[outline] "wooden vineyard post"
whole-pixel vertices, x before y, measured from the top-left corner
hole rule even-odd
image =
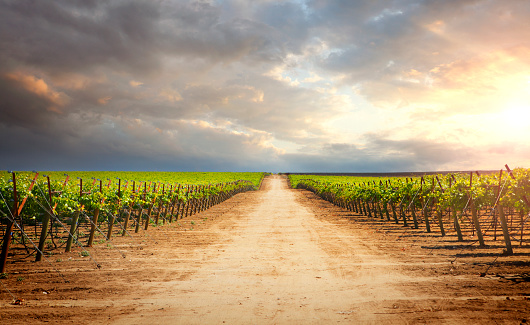
[[[147,212],[146,216],[146,220],[144,228],[144,230],[147,230],[149,225],[151,213],[155,203],[154,200],[153,201],[150,205]]]
[[[520,247],[523,243],[524,231],[524,212],[521,208],[521,210],[519,210],[519,214],[521,227],[520,236]]]
[[[161,201],[158,206],[157,212],[156,213],[155,220],[154,222],[157,227],[159,223],[159,218],[161,214],[163,204],[162,203]]]
[[[78,209],[74,212],[71,223],[72,222],[69,233],[66,245],[65,252],[69,252],[71,251],[71,247],[74,239],[74,234],[77,228],[78,218],[79,220],[80,210]],[[80,180],[80,196],[84,195],[83,189],[83,185],[81,177]]]
[[[135,211],[139,213],[140,215],[141,211],[137,211],[136,209],[132,209],[131,212],[132,219],[135,221],[135,226],[134,224],[135,229],[135,233],[137,233],[139,229],[138,219],[136,218],[135,217]],[[133,192],[132,194],[134,198],[133,201],[133,207],[134,205],[134,199],[135,201],[138,197],[139,193],[137,193],[136,187],[136,183],[137,182],[133,181],[133,184],[132,189],[133,187]],[[141,186],[141,181],[138,189],[138,191]]]
[[[144,230],[147,230],[149,225],[150,219],[151,221],[151,216],[153,208],[156,202],[156,197],[154,197],[149,207],[147,212],[145,225]],[[156,185],[155,188],[153,190],[154,193],[156,190]],[[150,191],[150,188],[149,189]]]
[[[406,217],[406,209],[403,205],[403,200],[407,197],[405,194],[401,201],[400,206],[400,210],[404,225],[402,226],[407,227],[408,225],[408,221]],[[406,178],[406,182],[408,185],[408,178]]]
[[[482,233],[481,228],[477,214],[477,209],[475,206],[473,201],[471,201],[472,219],[474,223],[475,228],[477,232],[477,235],[479,242],[480,247],[485,247],[485,243],[483,238],[483,234]]]
[[[377,206],[381,221],[382,220],[384,220],[384,215],[382,207],[382,203],[380,200],[377,204]]]
[[[209,196],[206,195],[206,191],[209,189],[205,184],[203,191],[203,195],[201,208],[201,212],[207,210],[208,208],[208,202]]]
[[[403,220],[404,225],[402,226],[407,227],[408,225],[408,221],[406,217],[405,213],[404,209],[405,210],[402,203],[404,202],[401,202],[399,208],[401,216]]]
[[[135,233],[138,233],[141,223],[143,211],[143,202],[142,202],[138,205],[140,205],[140,211],[138,211],[138,214],[136,218]],[[139,185],[137,190],[134,190],[134,193],[136,196],[137,199],[140,195],[141,182],[140,180]],[[135,184],[133,181],[133,189],[135,185]]]
[[[430,206],[429,209],[427,211],[424,209],[427,209],[427,205],[423,205],[423,202],[422,205],[422,213],[424,218],[426,229],[426,230],[429,234],[431,231],[429,218],[430,210]]]
[[[427,204],[425,204],[425,200],[423,199],[423,195],[421,197],[420,195],[421,213],[422,217],[423,215],[423,220],[425,220],[425,230],[426,228],[427,232],[431,232],[431,226],[429,222],[429,212],[426,212],[425,209],[427,208]],[[423,179],[423,175],[421,178],[420,187],[420,192],[423,194],[423,184],[425,180]],[[429,202],[429,199],[427,199],[427,202]]]
[[[175,197],[176,201],[176,207],[175,220],[178,221],[179,219],[179,214],[181,211],[181,203],[180,195],[181,185],[179,184],[177,191],[177,193]]]
[[[195,215],[197,213],[197,209],[199,204],[199,200],[198,198],[194,198],[193,201],[192,211],[191,215]],[[199,193],[200,191],[200,186],[196,186],[194,190],[194,193]]]
[[[155,219],[155,224],[157,227],[159,223],[159,219],[162,212],[163,204],[162,200],[161,198],[158,206],[158,210]],[[166,194],[165,193],[165,184],[163,184],[163,190],[162,195]]]
[[[388,208],[388,203],[386,200],[384,203],[384,209],[387,220],[387,221],[391,221],[391,220]]]
[[[168,205],[169,207],[169,202],[162,204],[162,209],[161,213],[162,219],[162,224],[165,225],[167,215]],[[163,186],[163,193],[165,193],[165,183]]]
[[[430,210],[431,210],[429,206],[429,209],[427,210],[426,211],[429,199],[427,199],[427,203],[424,202],[423,195],[421,198],[422,212],[422,214],[424,218],[425,222],[426,230],[429,234],[431,231],[429,218]],[[421,187],[420,191],[422,191],[422,188],[424,183],[424,179],[422,176],[421,181]],[[432,190],[435,188],[432,188],[431,191],[432,193]]]
[[[364,201],[364,205],[365,203],[366,210],[368,213],[368,217],[372,218],[373,217],[371,211],[369,203],[370,203],[369,201],[365,200]]]
[[[498,225],[497,218],[498,210],[496,207],[493,211],[494,232],[494,239],[492,240],[496,241],[497,237],[497,223]],[[501,183],[503,172],[502,168],[499,173],[499,181],[498,185],[496,189],[496,201],[497,203],[500,198],[501,192]]]
[[[52,196],[50,180],[49,176],[47,176],[48,187],[49,207],[50,205],[49,211],[47,208],[43,217],[42,226],[41,232],[39,240],[38,249],[36,253],[36,257],[35,261],[37,262],[42,260],[42,256],[41,252],[43,252],[46,238],[48,233],[49,224],[51,217],[52,212],[53,214],[52,207]]]
[[[366,216],[368,215],[368,214],[365,202],[363,198],[359,198],[359,202],[361,207],[361,213]]]
[[[437,216],[442,236],[446,236],[445,231],[443,224],[443,212],[440,206],[438,206],[437,211]],[[441,189],[441,190],[443,194],[444,190],[438,177],[436,175],[436,179]],[[433,179],[433,187],[434,185],[434,177]]]
[[[94,238],[95,238],[95,234],[97,227],[98,220],[100,211],[99,207],[97,208],[96,208],[93,214],[92,222],[90,231],[89,238],[87,244],[88,247],[92,247]],[[102,180],[100,180],[100,193],[102,193]]]
[[[144,211],[143,207],[141,207],[136,218],[135,233],[138,233],[141,224],[143,212]]]
[[[461,228],[457,213],[456,207],[453,205],[450,210],[452,210],[452,213],[454,224],[455,229],[457,233],[458,239],[458,241],[463,241],[463,237],[462,235]],[[455,184],[456,183],[456,179],[455,178],[453,174],[452,176],[452,180],[455,180]],[[451,187],[451,178],[449,186]]]
[[[484,247],[485,243],[483,237],[479,220],[477,214],[477,209],[474,203],[474,201],[471,192],[472,186],[473,172],[470,172],[470,189],[469,194],[470,206],[472,214],[472,218],[477,234],[477,239],[478,237],[480,247]]]
[[[453,204],[450,209],[450,213],[451,213],[454,225],[454,227],[457,233],[458,241],[463,241],[463,235],[462,235],[460,223],[458,217],[457,211],[455,206]],[[450,181],[449,187],[453,186],[452,185],[452,180],[454,180],[456,181],[454,177],[454,175],[452,175],[452,179],[450,179],[449,183]]]
[[[133,204],[132,200],[125,214],[125,218],[123,227],[122,236],[125,236],[129,221],[131,214]]]
[[[396,211],[396,207],[394,205],[394,201],[392,198],[390,201],[390,206],[392,209],[392,215],[394,218],[394,222],[397,224],[399,224],[399,221],[397,217]]]
[[[152,205],[150,205],[148,209],[146,217],[146,221],[145,225],[144,230],[147,230],[149,222],[150,214],[152,209]],[[143,196],[144,202],[146,198],[147,186],[147,182],[145,182],[144,185],[144,192]],[[141,221],[141,216],[140,219]]]
[[[158,213],[162,218],[162,224],[165,225],[165,219],[167,212],[167,204],[162,204],[160,209]]]
[[[42,260],[42,256],[41,252],[43,252],[46,237],[47,237],[49,225],[51,217],[52,212],[47,210],[44,215],[43,217],[42,226],[37,252],[36,253],[36,257],[35,261],[38,262]]]
[[[454,226],[457,233],[458,241],[463,241],[463,237],[461,231],[460,225],[459,223],[456,209],[454,207],[450,210],[452,210],[452,215],[454,223]]]
[[[13,191],[14,197],[13,212],[11,216],[12,220],[8,218],[8,222],[6,228],[3,241],[2,250],[0,257],[0,273],[5,273],[6,266],[9,247],[11,243],[14,223],[18,217],[18,199],[16,185],[16,177],[14,172],[12,173],[13,185]]]
[[[72,243],[74,238],[74,234],[77,226],[78,218],[79,220],[80,211],[78,210],[76,211],[75,211],[72,218],[72,222],[69,233],[66,245],[65,252],[70,252],[71,250]]]
[[[497,207],[498,212],[499,216],[499,223],[500,223],[505,241],[506,247],[506,254],[508,255],[512,255],[513,253],[513,249],[512,249],[510,236],[507,222],[506,217],[504,211],[504,207],[503,205],[499,203]],[[511,170],[509,168],[507,164],[506,167],[508,171],[512,178],[514,178],[513,174],[511,174]],[[500,186],[501,178],[500,176],[499,179],[499,192],[498,197],[500,198],[501,193],[500,190]],[[502,169],[501,171],[501,175],[502,177]]]
[[[89,237],[87,244],[87,247],[92,247],[95,236],[95,233],[97,228],[97,224],[99,216],[100,210],[99,208],[96,208],[93,214],[91,227]]]
[[[110,240],[112,233],[115,221],[115,218],[113,214],[111,212],[108,217],[108,221],[109,223],[106,238],[107,236],[107,240]],[[120,202],[121,186],[121,179],[118,178],[118,202]],[[119,217],[120,210],[119,207],[117,213]]]
[[[108,241],[111,237],[114,225],[115,219],[114,215],[111,212],[108,217],[108,224],[109,222],[107,233],[106,235]]]
[[[179,215],[181,211],[181,203],[182,205],[181,198],[180,200],[177,196],[176,200],[176,204],[175,219],[177,222],[179,219]]]
[[[175,207],[176,203],[176,199],[174,198],[171,202],[171,209],[169,213],[169,223],[172,223],[173,220]]]
[[[197,201],[195,213],[200,213],[202,210],[203,198],[201,197],[202,198],[198,198]],[[203,185],[199,186],[198,192],[202,194],[203,190]]]
[[[415,211],[415,206],[412,202],[411,213],[414,225],[414,228],[417,229],[419,228],[419,226]]]
[[[436,213],[437,211],[437,218],[438,220],[441,233],[442,236],[446,236],[444,228],[442,215],[442,211],[440,207],[438,207]]]
[[[186,203],[185,216],[183,217],[188,217],[188,214],[190,202],[191,199],[189,197],[189,191],[190,193],[189,184],[187,190],[187,196],[186,194],[187,198]]]
[[[508,228],[507,222],[502,204],[499,204],[497,210],[498,208],[499,215],[499,219],[503,233],[505,241],[506,247],[506,254],[508,255],[512,255],[513,253],[510,236]]]
[[[212,206],[211,201],[212,196],[211,193],[211,184],[209,184],[208,189],[208,193],[209,193],[207,198],[206,205],[206,209],[208,209]]]
[[[171,210],[169,212],[169,218],[168,222],[171,223],[172,223],[173,219],[173,215],[175,206],[175,199],[173,196],[173,198],[168,205],[168,211],[170,206],[171,208]],[[173,195],[174,195],[173,190],[173,185],[171,185],[170,194],[171,192],[170,198],[172,194]]]

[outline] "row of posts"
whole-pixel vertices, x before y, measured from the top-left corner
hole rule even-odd
[[[355,200],[345,200],[336,196],[330,192],[324,192],[319,195],[324,199],[340,207],[371,217],[376,217],[378,214],[382,220],[386,218],[389,221],[394,221],[397,225],[401,219],[404,226],[408,226],[409,222],[405,212],[410,207],[410,213],[413,223],[413,228],[418,229],[420,221],[416,215],[416,208],[412,206],[414,198],[406,198],[410,201],[408,205],[403,202],[384,202],[380,199],[366,200],[359,199]],[[501,204],[496,204],[492,211],[494,218],[498,215],[506,247],[505,253],[509,255],[513,255],[513,252],[508,224],[505,212],[505,207]],[[480,247],[485,247],[484,237],[479,220],[477,208],[474,203],[472,195],[468,191],[468,197],[469,201],[468,205],[471,212],[472,222]],[[421,214],[427,232],[431,233],[431,212],[436,203],[433,199],[431,202],[424,202],[424,198],[420,198],[420,202],[422,207]],[[459,241],[464,241],[461,228],[460,221],[457,215],[457,208],[450,208],[450,217],[457,235]],[[442,218],[443,212],[441,208],[436,210],[436,220],[442,236],[446,235]],[[431,191],[435,191],[435,186],[439,186],[441,191],[445,191],[438,177],[432,178]],[[501,181],[504,170],[500,170],[499,177],[499,184],[494,186],[497,199],[500,195]],[[313,192],[317,193],[317,189],[302,181],[299,187],[307,189]],[[473,181],[473,172],[470,172],[469,185],[468,189],[471,189]],[[514,177],[508,166],[506,166],[510,176]],[[424,180],[422,176],[421,181],[421,186],[424,186]],[[521,224],[521,238],[523,229]],[[400,203],[397,207],[395,203]],[[392,186],[387,183],[386,186]],[[387,206],[390,206],[390,212]],[[435,178],[437,182],[435,185]]]
[[[203,211],[214,205],[218,204],[238,193],[254,189],[250,182],[242,181],[234,181],[236,182],[217,184],[221,191],[215,195],[205,195],[200,198],[189,198],[185,201],[180,199],[176,194],[172,200],[164,204],[161,199],[157,204],[155,197],[146,209],[142,207],[138,210],[133,210],[134,199],[127,207],[120,209],[116,216],[109,212],[108,219],[108,227],[105,237],[108,241],[112,235],[114,224],[119,221],[115,218],[123,216],[122,229],[122,235],[125,236],[130,221],[134,220],[134,231],[138,234],[140,227],[147,231],[150,221],[158,225],[161,217],[163,224],[187,217]],[[20,217],[27,197],[19,203],[15,173],[13,171],[12,176],[14,200],[12,216],[8,220],[0,256],[0,273],[5,273],[7,258],[15,224],[23,231],[17,221],[23,222]],[[49,207],[43,216],[42,227],[36,254],[36,261],[42,260],[46,240],[50,226],[50,221],[54,219],[60,221],[54,213],[53,200],[54,195],[61,194],[61,191],[52,191],[49,176],[46,176],[48,183],[48,199]],[[79,224],[79,218],[82,213],[79,209],[73,213],[68,238],[66,242],[65,252],[70,252],[74,239],[74,235]],[[92,247],[98,225],[98,219],[101,211],[98,207],[93,212],[92,218],[83,214],[90,223],[91,227],[88,240],[86,246]],[[133,192],[136,197],[143,195],[144,201],[148,191],[151,191],[151,183],[144,182],[144,192],[140,191],[142,181],[136,189],[136,182],[132,182]],[[187,196],[205,191],[212,185],[186,185]],[[165,194],[166,188],[165,184],[158,183],[153,186],[153,193],[159,193],[162,184],[162,194]],[[169,192],[184,190],[184,186],[178,184],[170,187]],[[83,191],[83,180],[79,177],[80,196],[92,193]],[[238,184],[242,185],[230,191],[224,190],[228,184]],[[37,172],[28,190],[31,190],[34,186],[39,174]],[[121,179],[118,179],[118,197],[121,197]],[[100,179],[99,190],[102,193],[103,183]],[[63,187],[67,184],[69,178],[67,174]],[[95,184],[96,178],[92,183]],[[129,182],[125,186],[126,189]]]

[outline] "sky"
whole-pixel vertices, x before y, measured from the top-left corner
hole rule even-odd
[[[143,0],[52,0],[48,1],[0,0],[0,169],[27,170],[261,171],[284,172],[379,172],[499,169],[530,166],[530,1],[522,0],[328,0],[250,0]]]

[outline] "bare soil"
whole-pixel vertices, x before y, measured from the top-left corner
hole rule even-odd
[[[40,263],[31,262],[32,258],[8,264],[8,278],[0,280],[0,318],[4,324],[276,324],[374,323],[383,324],[521,324],[530,321],[530,247],[514,247],[514,256],[502,256],[502,241],[488,242],[488,247],[480,249],[472,238],[459,243],[454,235],[442,237],[435,232],[431,233],[364,216],[338,208],[306,191],[289,189],[286,178],[275,175],[266,178],[260,191],[242,193],[202,213],[128,237],[119,237],[90,249],[90,257],[83,257],[80,251],[53,255]]]

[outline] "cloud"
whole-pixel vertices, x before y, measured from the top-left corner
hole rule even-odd
[[[26,163],[34,151],[40,158],[32,168],[79,169],[255,170],[264,169],[363,170],[367,171],[390,170],[434,169],[496,164],[502,152],[520,163],[530,163],[524,142],[512,140],[529,136],[524,118],[511,126],[491,128],[495,120],[507,124],[502,112],[523,112],[530,104],[528,81],[530,66],[530,30],[526,22],[530,7],[525,1],[420,1],[414,0],[384,1],[298,0],[288,1],[194,0],[74,1],[58,0],[46,2],[24,0],[0,2],[0,114],[0,135],[18,142],[4,144],[0,168],[16,168]],[[514,149],[502,149],[509,143]]]

